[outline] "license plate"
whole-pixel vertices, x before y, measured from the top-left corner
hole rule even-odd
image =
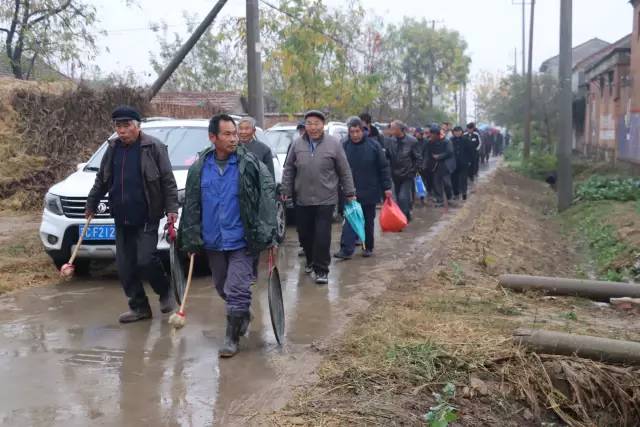
[[[115,240],[115,225],[90,225],[87,229],[83,240]],[[79,231],[81,234],[85,225],[79,225]]]

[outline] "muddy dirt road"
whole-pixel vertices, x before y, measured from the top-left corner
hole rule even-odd
[[[160,316],[152,291],[148,290],[156,318],[151,321],[119,326],[116,316],[126,309],[126,301],[114,273],[47,287],[33,288],[0,297],[0,379],[4,386],[0,391],[0,425],[63,426],[193,426],[250,424],[253,419],[286,403],[295,387],[313,379],[312,373],[323,355],[323,344],[342,331],[349,318],[365,309],[369,298],[383,292],[386,284],[394,280],[394,271],[413,267],[406,264],[412,252],[429,250],[429,238],[447,223],[440,208],[416,208],[414,221],[404,233],[378,235],[375,257],[366,259],[356,255],[351,261],[332,262],[329,286],[318,286],[304,273],[294,229],[289,229],[287,240],[281,248],[279,265],[283,284],[287,328],[285,346],[278,347],[272,332],[267,306],[264,263],[261,267],[261,280],[254,290],[254,317],[248,337],[241,341],[241,352],[231,360],[218,360],[217,349],[224,336],[225,322],[223,304],[214,291],[209,277],[196,277],[188,309],[187,326],[175,334],[167,323],[167,316]],[[340,226],[333,229],[333,249],[338,246]]]

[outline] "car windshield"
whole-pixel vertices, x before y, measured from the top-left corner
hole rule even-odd
[[[170,161],[174,170],[187,169],[196,159],[196,155],[210,144],[208,137],[208,131],[206,127],[148,127],[143,130],[146,134],[156,138],[167,145]],[[84,169],[96,171],[99,170],[101,160],[106,150],[107,145],[105,142],[89,161]]]
[[[287,154],[289,146],[298,135],[297,129],[284,129],[278,130],[270,129],[264,132],[264,141],[271,149],[274,154]]]

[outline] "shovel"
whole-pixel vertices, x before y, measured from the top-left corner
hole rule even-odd
[[[268,298],[270,315],[275,337],[279,345],[282,345],[284,340],[285,326],[285,317],[280,277],[276,263],[276,251],[273,247],[269,249],[269,256],[268,260],[269,264],[268,291]]]

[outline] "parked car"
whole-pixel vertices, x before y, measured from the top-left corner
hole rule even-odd
[[[62,181],[52,186],[45,196],[44,207],[39,233],[45,250],[58,268],[68,261],[85,221],[84,214],[88,194],[93,184],[103,156],[107,148],[106,140],[90,158],[88,162],[79,164],[76,171]],[[177,185],[180,205],[184,200],[184,191],[188,168],[196,159],[197,153],[207,147],[210,142],[208,138],[208,120],[186,120],[164,119],[153,121],[144,121],[141,125],[144,132],[158,139],[167,145],[170,159]],[[79,250],[76,262],[76,272],[87,271],[91,259],[115,259],[115,226],[109,212],[108,199],[106,195],[99,203],[95,216]],[[285,209],[278,197],[278,239],[283,241],[286,228]],[[158,248],[162,256],[168,256],[168,244],[165,239],[159,238]],[[164,218],[159,225],[158,234],[162,238],[165,222]],[[264,139],[263,130],[257,129],[258,138]]]

